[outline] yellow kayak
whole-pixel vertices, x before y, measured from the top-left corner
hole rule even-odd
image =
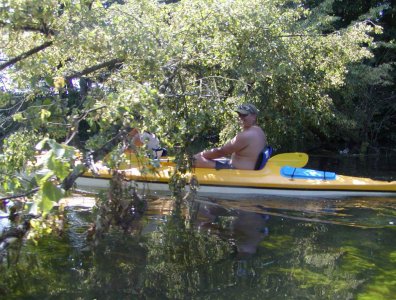
[[[196,178],[199,186],[198,194],[224,195],[228,198],[246,196],[273,195],[299,197],[314,196],[324,197],[355,196],[375,196],[396,197],[396,181],[382,181],[364,178],[340,175],[334,173],[303,168],[309,159],[305,153],[283,153],[270,158],[263,170],[247,170],[225,169],[218,170],[205,168],[195,168],[191,173],[187,174],[188,179]],[[154,191],[169,191],[168,184],[170,178],[174,172],[174,165],[170,159],[161,159],[156,162],[160,165],[151,172],[146,171],[137,162],[131,159],[131,165],[121,167],[126,179],[135,182],[139,188]],[[97,174],[86,172],[76,182],[77,188],[94,190],[108,188],[112,170],[99,166]]]

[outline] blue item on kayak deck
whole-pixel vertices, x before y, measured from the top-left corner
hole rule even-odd
[[[288,166],[285,166],[281,168],[280,173],[282,176],[293,179],[295,178],[302,179],[314,179],[331,180],[335,180],[336,178],[336,173],[332,172],[321,171],[317,170],[301,168],[297,168]]]
[[[263,169],[266,163],[270,157],[273,151],[273,148],[270,146],[268,146],[262,150],[259,155],[255,166],[255,170],[259,170]]]

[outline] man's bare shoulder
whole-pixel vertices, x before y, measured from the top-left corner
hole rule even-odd
[[[240,132],[235,136],[234,140],[237,141],[241,141],[251,138],[254,133],[249,130],[245,130],[245,131]]]
[[[263,130],[259,127],[257,126],[253,126],[248,129],[241,132],[239,133],[242,135],[246,137],[248,137],[260,135],[264,134]]]

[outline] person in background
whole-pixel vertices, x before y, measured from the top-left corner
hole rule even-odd
[[[135,128],[131,130],[128,135],[130,139],[130,143],[135,146],[140,147],[145,146],[146,148],[147,149],[151,151],[149,156],[155,158],[159,158],[166,155],[166,150],[165,149],[160,147],[160,142],[156,135],[147,131],[140,133],[138,129]]]
[[[265,134],[261,128],[257,124],[257,119],[258,109],[252,104],[245,104],[238,106],[236,110],[242,129],[232,140],[220,147],[203,151],[194,155],[194,166],[200,168],[231,169],[239,169],[254,170],[259,156],[267,146],[267,139]],[[230,155],[230,159],[222,160],[216,160]]]

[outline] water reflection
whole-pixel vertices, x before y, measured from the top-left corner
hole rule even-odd
[[[222,236],[226,236],[234,241],[238,255],[241,257],[255,253],[259,244],[268,234],[268,229],[266,222],[269,217],[268,215],[254,212],[233,209],[214,203],[200,201],[197,206],[199,219],[195,221],[198,228],[214,231],[218,231]]]
[[[371,198],[367,197],[363,198],[344,198],[340,199],[318,198],[306,198],[308,199],[283,197],[275,198],[269,198],[262,197],[255,199],[241,199],[237,201],[222,199],[205,198],[205,201],[213,203],[227,209],[263,214],[299,221],[349,226],[365,228],[376,228],[396,224],[395,214],[396,206],[396,198]]]
[[[264,198],[234,201],[200,198],[196,200],[191,211],[184,207],[179,215],[174,213],[172,198],[154,198],[148,200],[148,211],[140,221],[139,231],[130,234],[113,227],[96,246],[86,240],[86,232],[95,218],[91,211],[85,207],[67,209],[65,230],[61,236],[40,240],[37,246],[28,241],[23,248],[9,248],[8,257],[2,255],[0,291],[0,298],[15,299],[25,298],[96,299],[257,299],[275,298],[282,299],[391,299],[396,292],[394,283],[396,279],[396,252],[393,245],[396,235],[396,200],[391,198],[385,199],[349,198],[344,200],[275,198]]]

